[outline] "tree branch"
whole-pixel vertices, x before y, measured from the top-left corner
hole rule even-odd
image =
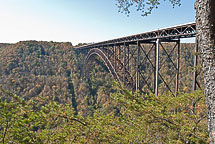
[[[61,117],[71,121],[75,121],[85,126],[87,126],[87,124],[75,118],[68,118],[67,116],[63,116],[59,115],[59,117]]]
[[[6,125],[6,126],[3,136],[3,144],[5,144],[5,139],[9,125],[9,121],[11,120],[7,120]]]

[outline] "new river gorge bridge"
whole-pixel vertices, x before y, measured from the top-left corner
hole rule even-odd
[[[196,27],[195,23],[187,23],[189,24],[184,24],[152,31],[134,35],[119,38],[101,42],[88,44],[82,46],[76,47],[76,50],[86,55],[86,62],[94,60],[96,56],[104,63],[114,79],[129,89],[133,90],[148,91],[152,92],[156,95],[161,94],[167,91],[173,93],[171,94],[176,95],[181,88],[180,87],[185,80],[187,76],[181,76],[181,72],[184,67],[181,67],[180,61],[182,56],[183,48],[181,45],[180,40],[182,39],[195,37],[196,33]],[[191,89],[194,90],[201,87],[200,84],[199,78],[200,73],[198,69],[196,69],[198,61],[198,50],[197,45],[198,43],[196,39],[195,44],[193,44],[192,63],[193,70],[191,75],[189,77],[190,81]]]

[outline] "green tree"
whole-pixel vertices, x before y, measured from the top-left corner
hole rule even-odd
[[[201,92],[196,92],[192,94],[181,94],[176,97],[170,94],[168,94],[156,97],[155,95],[145,95],[143,96],[137,93],[135,94],[127,90],[121,89],[116,93],[112,95],[112,106],[117,108],[111,112],[104,113],[98,109],[90,116],[83,117],[79,114],[76,115],[71,104],[62,104],[46,98],[41,97],[35,100],[25,100],[15,95],[8,91],[1,89],[2,93],[10,98],[10,100],[6,100],[0,99],[0,143],[26,143],[33,144],[48,143],[46,144],[58,143],[62,144],[66,143],[88,143],[92,144],[97,143],[209,143],[207,128],[207,123],[204,96]]]
[[[196,16],[196,22],[197,36],[196,36],[198,44],[198,49],[202,50],[201,51],[202,66],[203,72],[206,99],[208,114],[208,124],[210,141],[211,143],[215,143],[215,81],[214,77],[215,73],[215,5],[215,1],[213,0],[196,0],[195,4]],[[129,9],[132,5],[136,5],[138,11],[141,11],[144,16],[150,14],[154,8],[158,8],[160,4],[161,0],[145,0],[147,1],[141,0],[118,0],[119,6],[119,10],[128,14],[130,13]],[[173,7],[176,5],[180,5],[181,0],[169,0]]]

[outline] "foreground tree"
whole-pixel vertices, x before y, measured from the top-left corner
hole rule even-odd
[[[203,72],[205,89],[206,101],[208,113],[208,126],[210,141],[210,143],[215,143],[215,0],[196,0],[195,6],[196,12],[196,20],[197,36],[196,36],[198,43],[198,47],[201,51],[202,66]],[[146,16],[147,15],[151,13],[151,12],[154,8],[158,8],[159,5],[161,0],[146,0],[148,1],[140,0],[118,0],[119,6],[119,10],[122,12],[126,12],[124,13],[129,14],[129,7],[133,5],[133,4],[137,6],[137,10],[142,12],[142,15]],[[169,0],[173,7],[176,5],[180,5],[181,0]]]
[[[215,1],[213,0],[207,0],[201,1],[203,0],[197,0],[195,4],[196,14],[196,20],[197,34],[198,46],[201,51],[202,65],[203,72],[204,78],[205,91],[206,99],[208,114],[208,124],[210,141],[211,143],[215,143]]]
[[[209,142],[207,130],[206,107],[203,94],[197,91],[191,94],[180,94],[176,97],[167,94],[157,97],[154,95],[140,95],[139,93],[133,94],[130,91],[122,89],[118,89],[118,92],[112,95],[112,101],[111,105],[117,109],[110,112],[97,109],[92,116],[82,117],[79,113],[76,115],[71,104],[62,104],[58,103],[52,99],[41,97],[25,100],[16,95],[15,95],[8,91],[0,88],[0,115],[0,143],[18,143],[39,144],[44,143],[51,144],[55,143],[64,144],[68,144],[72,143],[76,144],[85,143],[89,144],[102,143],[175,143],[199,143],[203,144]],[[3,96],[7,97],[9,99],[3,101]]]

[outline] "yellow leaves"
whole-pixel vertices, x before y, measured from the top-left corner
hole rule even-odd
[[[54,85],[53,84],[52,89],[57,89],[57,87],[58,86]]]
[[[8,79],[10,80],[10,82],[14,84],[16,81],[12,78]]]
[[[189,87],[184,87],[183,90],[185,92],[187,92],[188,88]]]
[[[33,93],[33,89],[30,89],[29,93]]]
[[[14,78],[13,80],[11,80],[12,83],[16,83],[15,82]]]
[[[35,87],[38,88],[40,88],[42,86],[38,84],[37,83]]]

